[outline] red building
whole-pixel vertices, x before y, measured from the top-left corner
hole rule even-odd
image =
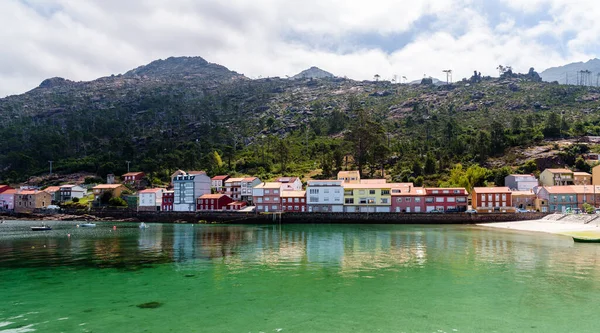
[[[13,188],[7,185],[0,185],[0,193],[4,192],[8,190],[13,189]]]
[[[232,203],[234,201],[230,197],[224,194],[204,194],[197,199],[197,211],[207,211],[225,210],[228,204]]]
[[[161,211],[173,211],[174,193],[174,191],[165,191],[163,192],[162,203]]]
[[[246,207],[247,205],[248,204],[244,201],[235,201],[230,203],[226,206],[226,210],[234,211],[238,211]]]
[[[499,209],[508,207],[512,207],[512,194],[511,190],[507,187],[474,187],[472,193],[472,204],[473,208],[477,209],[482,208],[488,208]]]
[[[425,188],[426,195],[425,198],[425,209],[427,213],[433,210],[443,211],[456,210],[462,212],[467,210],[467,200],[468,194],[465,188]]]
[[[139,182],[145,177],[145,173],[143,172],[131,172],[127,173],[122,176],[123,182],[124,183],[134,183]]]
[[[306,199],[306,191],[302,190],[288,190],[286,191],[281,191],[281,205],[282,211],[287,212],[307,212]]]
[[[425,197],[426,193],[424,188],[420,187],[407,186],[403,187],[392,188],[392,212],[401,213],[421,213],[425,212]]]

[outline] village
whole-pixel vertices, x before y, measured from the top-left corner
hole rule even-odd
[[[148,212],[213,212],[218,211],[268,213],[288,212],[349,213],[517,213],[531,212],[552,213],[595,213],[600,201],[600,166],[596,166],[590,173],[572,171],[568,169],[547,169],[540,173],[539,179],[532,174],[515,174],[507,176],[503,187],[446,188],[418,187],[411,183],[391,183],[384,179],[361,179],[359,171],[340,171],[336,179],[303,181],[298,177],[281,177],[265,183],[256,177],[231,177],[227,175],[218,175],[211,178],[203,171],[176,171],[171,178],[171,184],[167,187],[148,188],[144,172],[130,172],[120,176],[120,184],[114,175],[108,175],[106,184],[87,185],[81,184],[67,184],[42,188],[23,187],[16,189],[6,185],[0,185],[0,211],[19,213],[50,213],[75,203],[88,208],[119,206],[124,209]],[[123,204],[115,204],[114,198]]]

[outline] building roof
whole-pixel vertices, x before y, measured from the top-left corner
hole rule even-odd
[[[22,190],[18,191],[14,194],[21,195],[35,195],[39,194],[44,193],[44,192],[48,194],[48,193],[44,191],[34,190]]]
[[[236,201],[232,202],[226,205],[229,206],[243,205],[247,205],[247,203],[243,201]]]
[[[174,191],[172,190],[166,190],[168,191],[164,191],[163,194],[174,194]]]
[[[552,173],[574,173],[570,170],[565,168],[558,168],[554,169],[552,168],[548,168],[550,169],[546,169],[543,171],[548,171]]]
[[[246,178],[230,178],[226,180],[225,183],[240,182],[244,180]]]
[[[387,182],[386,179],[361,179],[360,182],[362,184],[384,184]]]
[[[292,190],[288,191],[282,191],[281,196],[283,198],[304,198],[306,195],[306,191],[302,190]]]
[[[284,183],[292,183],[300,179],[297,177],[280,177],[275,181],[279,182]]]
[[[223,194],[205,194],[201,196],[200,195],[199,199],[219,199],[223,197],[228,197],[227,195]]]
[[[215,176],[210,179],[212,180],[225,180],[229,178],[229,175],[217,175],[219,176]]]
[[[383,183],[361,183],[357,184],[349,183],[345,183],[342,185],[344,188],[351,189],[389,189],[393,188],[389,185],[391,184]]]
[[[354,170],[352,171],[339,171],[338,174],[338,179],[341,178],[348,178],[355,177],[358,179],[360,178],[360,174],[358,171]]]
[[[7,185],[0,185],[0,193],[9,189],[11,189],[11,187]]]
[[[121,177],[133,176],[137,176],[145,173],[142,172],[129,172],[125,174]]]
[[[121,184],[101,184],[94,187],[92,188],[94,189],[114,189],[124,186]]]
[[[512,174],[508,176],[521,177],[534,177],[535,179],[535,175],[531,174]]]
[[[280,189],[282,185],[282,183],[278,182],[265,182],[267,183],[262,183],[255,186],[254,187],[254,188],[275,189]]]
[[[574,172],[572,173],[576,176],[589,176],[591,177],[592,175],[586,172]]]
[[[390,187],[393,188],[401,188],[410,187],[414,187],[414,183],[389,183],[388,185],[392,186]]]
[[[484,193],[488,194],[503,193],[511,193],[511,192],[510,188],[506,187],[474,187],[472,192],[475,192],[479,194],[484,194]]]
[[[600,186],[595,186],[595,188],[591,185],[572,185],[570,186],[573,191],[578,194],[591,194],[596,193],[600,194]]]
[[[393,193],[392,191],[392,196],[396,197],[397,196],[414,196],[425,195],[426,193],[425,188],[421,187],[411,187],[409,191],[405,191],[398,193]]]
[[[46,192],[51,193],[53,193],[59,191],[60,191],[61,186],[50,186],[43,190]]]
[[[242,181],[246,182],[250,182],[254,181],[258,179],[257,177],[246,177],[245,179],[244,177]]]
[[[150,188],[152,189],[148,189],[142,190],[138,192],[139,194],[148,193],[155,193],[160,192],[164,190],[164,188]]]
[[[197,175],[206,174],[206,172],[204,171],[187,171],[187,174],[190,175]]]
[[[8,189],[8,190],[1,192],[0,195],[8,194],[8,195],[12,194],[16,194],[17,192],[17,190],[15,189]]]
[[[457,187],[455,188],[425,188],[425,190],[428,190],[435,191],[435,190],[439,191],[450,190],[448,191],[460,190],[465,191],[467,190],[463,187]]]
[[[546,187],[542,187],[550,194],[576,194],[576,193],[572,186],[550,186]]]
[[[308,186],[341,186],[343,182],[343,180],[310,180],[306,182]]]
[[[537,195],[532,191],[534,190],[530,190],[528,191],[512,191],[512,195],[513,197],[520,196],[533,196]]]

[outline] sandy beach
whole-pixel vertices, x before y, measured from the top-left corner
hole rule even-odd
[[[597,221],[585,224],[585,219],[578,216],[569,216],[563,220],[544,219],[540,220],[496,223],[477,224],[478,226],[525,231],[541,232],[577,236],[600,237],[600,228]]]

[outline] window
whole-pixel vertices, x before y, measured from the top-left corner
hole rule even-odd
[[[266,189],[264,193],[266,194],[270,194],[270,190]]]
[[[335,195],[336,194],[339,194],[341,192],[339,191],[341,190],[338,189],[334,190]]]
[[[449,194],[449,190],[443,190],[443,194]]]
[[[273,205],[271,206],[273,210],[277,210],[277,205]]]
[[[490,194],[488,194],[488,201],[492,201],[492,195]]]
[[[311,194],[318,194],[319,192],[319,190],[317,189],[310,189],[309,192]]]
[[[263,202],[263,198],[262,197],[258,197],[257,200],[258,203],[262,203]]]
[[[286,203],[286,201],[287,203],[286,198],[282,198],[282,203]]]
[[[374,190],[369,190],[369,194],[371,195],[375,195],[376,191]]]
[[[363,190],[359,190],[359,195],[364,195],[365,193],[365,191]]]
[[[294,202],[297,203],[299,202],[299,198],[294,198]]]
[[[408,197],[406,198],[405,199],[406,202],[411,202],[411,198]]]
[[[324,197],[324,202],[328,202],[329,201],[329,197]]]
[[[390,190],[381,190],[381,195],[388,195],[390,194]]]
[[[383,204],[387,204],[388,202],[388,198],[381,198],[381,203]]]
[[[403,202],[402,201],[402,198],[398,198],[395,200],[399,203]]]
[[[354,199],[352,198],[346,198],[345,200],[345,204],[354,204]]]
[[[415,198],[415,200],[413,200],[417,203],[420,203],[421,202],[421,198],[417,198],[419,197]]]
[[[440,202],[444,202],[444,198],[442,197],[437,197],[436,199],[435,197],[435,202],[442,203]]]
[[[481,201],[485,201],[485,194],[482,194],[481,197]]]
[[[258,208],[259,210],[263,210],[263,206],[261,205],[259,205]]]
[[[434,198],[430,197],[427,197],[425,200],[426,203],[432,203],[434,202]]]
[[[292,206],[287,206],[288,208],[288,210],[292,210]]]
[[[439,191],[437,190],[433,190],[432,193],[435,194],[439,194]]]
[[[461,191],[459,190],[454,190],[453,193],[456,194],[460,194]]]
[[[359,200],[359,204],[365,204],[367,203],[367,199],[365,198],[360,198]]]
[[[447,202],[456,202],[456,198],[454,197],[448,197],[447,200]]]
[[[274,194],[279,194],[279,190],[274,190]]]
[[[374,198],[368,198],[367,201],[368,204],[375,204],[376,202]]]
[[[350,196],[353,195],[353,190],[345,190],[344,193],[344,195]]]
[[[265,201],[270,201],[271,198],[269,197],[265,197]]]
[[[329,193],[329,189],[324,189],[324,193],[328,194]]]
[[[295,206],[295,210],[299,210],[299,206]]]

